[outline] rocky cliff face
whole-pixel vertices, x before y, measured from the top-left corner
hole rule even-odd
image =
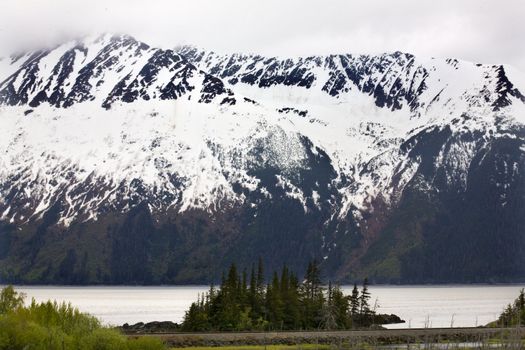
[[[376,56],[337,55],[295,58],[275,58],[252,55],[220,55],[188,46],[169,50],[152,48],[127,36],[106,35],[63,44],[51,49],[0,59],[0,275],[2,281],[53,283],[173,283],[206,282],[215,277],[233,260],[247,267],[260,255],[271,269],[285,263],[300,271],[313,256],[322,260],[327,277],[345,282],[366,276],[377,282],[420,282],[515,281],[524,279],[525,179],[525,79],[521,73],[505,66],[476,64],[450,59],[422,59],[399,52]]]

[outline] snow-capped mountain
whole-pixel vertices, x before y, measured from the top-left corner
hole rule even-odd
[[[286,262],[298,270],[311,257],[321,258],[329,276],[346,282],[367,275],[376,281],[488,281],[499,275],[503,281],[524,278],[525,225],[525,79],[522,73],[508,66],[478,64],[450,59],[423,59],[400,52],[375,56],[352,54],[289,58],[239,54],[222,55],[188,46],[168,50],[153,48],[126,35],[104,35],[0,59],[0,243],[0,278],[7,281],[87,283],[145,283],[196,282],[215,277],[230,260],[247,264],[260,254],[274,267]]]
[[[232,91],[227,91],[221,81],[208,74],[199,71],[192,65],[170,50],[155,49],[128,36],[121,35],[115,36],[106,35],[81,42],[73,41],[50,50],[44,50],[11,57],[7,71],[9,75],[4,77],[0,102],[9,105],[26,105],[33,107],[46,103],[58,107],[68,107],[74,104],[89,101],[102,100],[103,107],[108,108],[116,101],[132,102],[138,99],[145,100],[155,99],[171,100],[196,93],[201,102],[209,102],[218,95],[222,95],[222,103],[228,103],[227,97],[232,95]]]

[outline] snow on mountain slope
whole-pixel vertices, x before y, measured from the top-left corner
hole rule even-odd
[[[23,224],[38,219],[55,203],[61,202],[61,222],[95,220],[100,213],[111,211],[124,212],[144,200],[157,215],[170,210],[182,211],[197,207],[211,212],[248,203],[257,207],[257,200],[248,198],[253,191],[270,198],[271,192],[254,169],[277,168],[277,187],[282,187],[286,195],[299,201],[306,211],[316,208],[306,202],[329,206],[333,218],[342,219],[350,214],[359,219],[373,210],[373,202],[379,197],[389,206],[395,205],[407,183],[413,180],[424,162],[420,156],[411,156],[411,150],[429,134],[447,129],[455,136],[466,133],[484,135],[473,139],[459,141],[440,150],[434,160],[436,168],[446,167],[447,181],[466,185],[466,173],[477,151],[493,138],[504,135],[522,122],[524,101],[521,82],[515,85],[510,81],[503,66],[478,65],[451,59],[420,60],[411,55],[397,52],[378,56],[337,55],[288,59],[270,58],[254,55],[219,55],[185,46],[174,51],[152,48],[127,36],[105,36],[67,43],[51,50],[45,50],[3,60],[0,91],[2,137],[0,163],[1,219]],[[316,188],[303,188],[297,169],[308,168],[309,153],[325,152],[337,176],[323,184],[331,189],[322,196]]]
[[[371,96],[377,106],[392,110],[409,109],[412,115],[419,116],[433,111],[440,114],[444,112],[451,113],[467,108],[482,107],[500,107],[498,98],[510,95],[525,102],[523,95],[518,91],[514,91],[507,78],[504,66],[475,64],[454,59],[431,59],[421,60],[412,55],[398,52],[376,56],[362,55],[336,55],[290,58],[268,58],[257,55],[221,55],[205,51],[189,46],[183,46],[175,50],[198,67],[236,86],[236,91],[246,92],[247,95],[266,97],[265,101],[270,101],[275,103],[317,105],[329,106],[352,105],[355,91]],[[282,87],[294,87],[294,89],[286,89]],[[506,89],[507,93],[500,94]]]
[[[191,92],[196,88],[194,97],[208,103],[218,95],[222,96],[222,103],[231,103],[231,91],[227,91],[219,80],[198,70],[172,51],[151,48],[147,45],[125,35],[105,35],[93,38],[88,38],[83,41],[72,41],[52,49],[40,51],[11,58],[11,66],[3,65],[0,77],[5,77],[0,86],[0,103],[8,105],[28,105],[34,108],[44,102],[59,107],[68,107],[76,103],[96,100],[108,109],[115,101],[131,102],[138,98],[143,100],[156,99],[175,99],[187,94],[191,99]]]
[[[3,107],[2,112],[2,131],[17,137],[2,138],[1,147],[6,150],[1,157],[2,170],[0,180],[3,185],[4,200],[3,218],[21,221],[40,215],[60,197],[68,205],[63,219],[65,223],[76,218],[94,219],[100,210],[129,210],[131,205],[141,200],[148,200],[152,210],[164,212],[174,206],[183,210],[195,206],[215,210],[243,198],[233,192],[231,184],[236,181],[249,188],[257,185],[257,180],[246,173],[246,163],[251,161],[250,151],[258,139],[269,138],[265,152],[258,155],[264,157],[270,153],[273,158],[260,160],[273,164],[284,171],[299,167],[304,156],[302,147],[295,133],[267,123],[263,115],[240,109],[230,110],[215,105],[196,104],[186,100],[151,103],[135,102],[132,109],[126,105],[106,111],[91,102],[75,105],[67,109],[60,109],[50,106],[42,106],[26,117],[22,117],[24,108]],[[28,210],[10,210],[12,206]],[[215,154],[216,147],[220,147],[220,154]]]
[[[306,135],[327,152],[340,172],[352,177],[355,182],[341,190],[347,200],[343,204],[344,209],[353,206],[361,207],[381,193],[388,199],[396,190],[392,184],[393,178],[399,177],[399,190],[417,169],[412,161],[404,160],[399,148],[403,141],[426,128],[443,127],[460,118],[461,122],[454,122],[453,130],[459,133],[466,128],[473,132],[480,129],[493,129],[496,122],[496,111],[506,108],[522,108],[525,101],[520,82],[515,87],[507,77],[506,70],[510,69],[514,75],[520,75],[509,67],[477,64],[451,59],[418,59],[412,55],[399,52],[377,56],[359,55],[338,55],[290,58],[268,58],[257,55],[220,55],[188,46],[176,48],[181,55],[200,68],[230,83],[235,91],[294,118],[297,130]],[[456,170],[464,173],[472,155],[464,154],[462,167]],[[520,116],[520,112],[509,112],[506,116]],[[463,114],[468,114],[470,121],[463,120]],[[468,147],[457,151],[468,153]]]
[[[156,49],[125,35],[106,35],[65,43],[56,47],[0,59],[0,244],[0,280],[52,283],[184,283],[207,282],[234,257],[248,265],[255,256],[264,256],[272,269],[288,262],[292,268],[302,269],[307,258],[320,257],[331,275],[346,281],[367,275],[383,282],[470,281],[490,281],[494,276],[525,277],[525,272],[512,266],[525,266],[520,259],[525,242],[521,237],[525,223],[525,118],[524,75],[508,66],[476,64],[452,59],[423,59],[401,52],[379,55],[336,55],[290,58],[275,58],[241,54],[221,55],[186,46],[172,50]],[[466,265],[458,272],[447,267]]]

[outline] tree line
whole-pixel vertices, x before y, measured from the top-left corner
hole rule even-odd
[[[361,290],[355,284],[351,294],[345,296],[339,285],[329,283],[323,286],[319,265],[315,260],[309,263],[301,283],[296,274],[284,266],[280,272],[273,272],[271,280],[266,281],[263,263],[260,258],[257,268],[253,267],[248,275],[247,271],[239,272],[235,264],[231,265],[227,274],[222,276],[221,285],[217,288],[212,284],[208,292],[200,295],[197,301],[191,304],[185,315],[182,327],[183,331],[223,331],[268,330],[346,329],[367,327],[375,323],[387,323],[387,319],[396,315],[377,315],[374,307],[370,307],[370,297],[367,279],[364,280]]]

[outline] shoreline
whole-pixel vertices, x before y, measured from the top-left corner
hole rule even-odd
[[[472,341],[485,341],[495,337],[506,338],[525,338],[525,327],[499,328],[473,327],[463,327],[461,328],[430,328],[366,330],[328,331],[283,331],[261,332],[225,332],[193,333],[124,333],[129,337],[133,338],[144,337],[158,337],[172,347],[222,346],[235,345],[288,345],[311,344],[339,344],[343,343],[356,344],[364,342],[370,344],[400,344],[415,343],[421,340],[426,342],[443,341],[467,342]]]

